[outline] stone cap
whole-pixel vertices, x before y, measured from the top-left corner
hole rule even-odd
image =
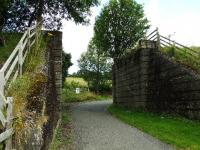
[[[157,42],[156,41],[144,40],[140,40],[139,43],[139,47],[141,48],[145,48],[145,49],[147,48],[150,49],[148,48],[153,49],[157,48]]]

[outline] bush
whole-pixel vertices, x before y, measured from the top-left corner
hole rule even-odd
[[[71,89],[72,90],[76,88],[80,88],[87,89],[88,88],[88,84],[83,78],[73,77],[67,77],[64,84],[64,88]]]
[[[75,92],[68,89],[63,89],[62,98],[63,102],[79,102],[92,100],[96,100],[96,95],[94,93],[90,92],[86,91],[88,92],[82,92],[78,94],[75,93]]]
[[[8,96],[12,96],[14,100],[13,107],[13,113],[14,119],[13,126],[15,130],[15,134],[14,138],[17,139],[16,145],[20,147],[19,149],[20,149],[25,145],[27,144],[27,141],[23,139],[28,139],[31,135],[31,131],[35,126],[40,127],[42,128],[43,124],[47,121],[47,117],[42,115],[41,113],[42,109],[44,106],[44,101],[42,93],[44,92],[44,85],[46,81],[46,77],[43,74],[39,73],[27,74],[27,73],[18,78],[11,84],[7,94]]]
[[[93,93],[88,91],[82,92],[80,94],[76,94],[75,92],[68,89],[63,89],[62,92],[62,102],[82,102],[87,101],[102,100],[107,100],[112,99],[112,96],[110,95],[97,95]]]

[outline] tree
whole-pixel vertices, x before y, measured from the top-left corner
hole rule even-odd
[[[105,6],[102,10],[101,14],[97,17],[94,29],[95,33],[95,44],[97,45],[98,49],[102,50],[104,52],[108,52],[109,56],[115,60],[116,59],[126,54],[126,52],[132,48],[136,43],[138,40],[144,36],[147,29],[149,28],[148,21],[144,16],[143,6],[139,4],[133,0],[111,0],[108,5]]]
[[[98,0],[56,0],[58,1],[50,0],[17,0],[13,1],[10,1],[8,8],[7,14],[5,16],[6,19],[5,30],[14,31],[22,31],[28,26],[32,26],[30,25],[35,24],[36,20],[39,21],[43,20],[45,28],[53,30],[53,29],[57,29],[58,31],[62,25],[62,19],[72,19],[77,23],[88,23],[89,21],[87,17],[90,13],[90,8],[93,6],[98,5]]]
[[[63,50],[62,53],[62,80],[63,84],[61,85],[64,85],[65,79],[68,75],[68,71],[69,67],[73,65],[71,61],[71,54],[67,53],[66,54]]]
[[[1,4],[0,9],[0,31],[2,31],[3,28],[5,23],[5,17],[7,10],[7,9],[9,2],[8,0],[1,0],[0,6]],[[4,46],[5,44],[5,40],[2,33],[0,32],[0,46]]]
[[[5,20],[4,20],[8,5],[8,0],[1,0],[0,14],[0,31],[2,29],[5,22]]]
[[[95,92],[98,93],[99,93],[99,86],[106,80],[110,79],[111,77],[111,71],[112,61],[98,50],[96,46],[94,44],[93,40],[91,40],[88,46],[88,48],[86,52],[81,55],[81,57],[78,62],[79,66],[80,69],[79,74],[81,74],[85,80],[89,82],[89,86],[92,87],[96,86],[95,87]]]

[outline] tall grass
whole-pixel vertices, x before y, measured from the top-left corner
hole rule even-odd
[[[15,119],[14,120],[13,126],[15,130],[15,135],[14,137],[16,142],[17,148],[18,149],[23,149],[23,145],[26,145],[31,135],[31,130],[34,128],[42,128],[44,123],[47,121],[47,116],[44,115],[43,109],[45,105],[44,91],[46,80],[46,75],[45,75],[40,71],[40,67],[44,62],[44,58],[45,42],[42,37],[40,37],[38,46],[34,46],[31,50],[26,59],[23,69],[23,74],[22,76],[17,78],[14,82],[12,82],[8,90],[8,91],[7,95],[13,97],[14,101],[13,106],[14,114],[13,114]]]
[[[187,49],[183,48],[179,49],[175,47],[171,46],[167,46],[169,47],[165,47],[161,48],[161,51],[165,54],[173,59],[173,60],[178,62],[186,66],[199,73],[200,73],[200,48],[197,47],[192,50],[194,50],[198,53],[197,54],[193,54]]]

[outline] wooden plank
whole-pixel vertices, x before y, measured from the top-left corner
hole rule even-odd
[[[23,35],[18,44],[19,45],[20,43],[24,43],[23,42],[26,38],[28,32],[26,30]]]
[[[160,36],[163,38],[169,41],[173,42],[178,45],[189,50],[194,53],[198,54],[198,52],[188,47],[176,42],[169,39],[163,36]]]
[[[10,137],[14,132],[13,128],[11,128],[9,129],[4,132],[0,134],[0,143],[4,141]]]
[[[34,39],[31,44],[30,47],[32,47],[36,40]]]
[[[37,32],[33,32],[30,36],[29,38],[32,38],[36,33]]]
[[[29,30],[31,30],[35,29],[37,25],[33,25],[32,27],[29,27]]]
[[[5,77],[6,82],[9,78],[14,69],[17,64],[18,60],[18,57],[16,57],[12,64],[7,72],[5,76]]]
[[[17,69],[13,77],[12,81],[15,81],[17,77],[19,72],[18,69]]]
[[[0,102],[4,104],[3,105],[4,107],[7,103],[7,101],[4,95],[3,96],[3,92],[2,94],[0,90],[0,97],[2,101]]]
[[[8,106],[7,109],[7,123],[6,128],[8,129],[12,128],[13,116],[13,97],[7,97]],[[6,146],[5,150],[11,150],[12,148],[12,138],[8,138],[6,141]]]
[[[11,61],[12,61],[14,57],[17,53],[19,49],[19,45],[18,44],[7,60],[1,69],[2,72],[6,72],[5,71],[9,65]]]
[[[149,39],[150,36],[158,31],[158,29],[155,29],[155,30],[151,32],[151,33],[146,36],[146,39]]]
[[[0,109],[0,120],[3,126],[4,128],[7,121],[4,115]]]
[[[22,52],[23,51],[28,41],[28,39],[26,39],[22,45],[21,50],[22,48]]]
[[[28,53],[28,51],[27,49],[22,60],[22,64],[23,64],[25,60]]]

